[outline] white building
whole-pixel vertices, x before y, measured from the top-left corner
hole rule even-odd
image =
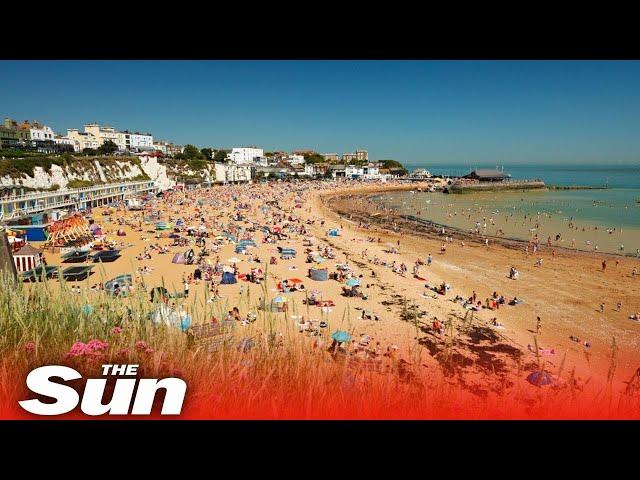
[[[67,138],[73,141],[74,145],[74,151],[81,152],[86,148],[97,149],[100,145],[98,138],[92,134],[85,132],[81,132],[77,129],[67,129]]]
[[[414,170],[410,176],[414,179],[424,179],[431,178],[432,174],[428,171],[425,169],[419,168]]]
[[[127,131],[123,132],[124,136],[126,149],[131,151],[146,150],[154,148],[154,142],[153,137],[150,133],[144,134],[136,132],[132,133]]]
[[[227,157],[228,161],[238,165],[250,165],[255,163],[255,159],[258,158],[264,157],[264,153],[263,149],[248,147],[241,147],[239,148],[233,148],[231,153],[229,153]]]
[[[54,136],[54,139],[53,139],[56,144],[69,145],[73,147],[74,151],[78,152],[79,151],[78,147],[75,142],[71,139],[65,136]]]
[[[363,178],[366,180],[380,180],[382,177],[379,171],[379,167],[377,165],[373,164],[369,164],[361,168],[363,168]]]
[[[54,133],[50,127],[45,125],[42,125],[36,122],[34,122],[30,127],[31,140],[35,140],[44,141],[46,140],[53,141],[55,136]]]
[[[252,165],[231,163],[214,163],[215,173],[215,183],[223,183],[250,182],[252,178]]]
[[[301,165],[305,163],[305,160],[303,155],[299,155],[293,154],[292,155],[288,155],[284,160],[289,164],[293,166],[296,165]]]
[[[91,133],[98,141],[100,146],[109,140],[113,142],[117,145],[119,150],[123,151],[127,149],[124,133],[116,131],[113,127],[105,126],[103,127],[96,123],[86,124],[84,126],[85,133]]]

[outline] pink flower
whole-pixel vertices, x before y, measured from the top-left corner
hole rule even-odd
[[[108,343],[102,341],[98,339],[92,339],[86,344],[82,342],[75,342],[69,351],[66,355],[67,358],[82,357],[82,356],[89,357],[100,357],[103,355],[102,351],[108,348]]]
[[[31,351],[35,350],[36,346],[35,342],[31,341],[24,343],[24,347],[25,351]]]
[[[135,348],[139,350],[145,350],[149,347],[148,346],[145,341],[140,340],[135,343]]]
[[[112,331],[113,334],[118,334],[122,332],[123,330],[123,328],[119,326],[117,326],[113,328]]]

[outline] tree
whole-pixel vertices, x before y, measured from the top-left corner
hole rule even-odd
[[[230,151],[226,150],[217,150],[214,155],[213,160],[217,162],[222,162],[226,161],[227,153]]]
[[[305,163],[310,163],[310,164],[326,162],[323,156],[317,153],[310,153],[304,155]]]
[[[81,155],[92,156],[93,156],[97,154],[98,153],[95,149],[89,148],[84,148],[81,153],[83,154]]]
[[[198,148],[193,145],[189,144],[184,147],[182,154],[182,155],[184,159],[200,159],[204,158],[204,156]]]
[[[211,159],[213,155],[213,150],[210,148],[204,148],[200,150],[201,154],[207,159]]]
[[[102,155],[110,155],[118,151],[119,149],[117,145],[112,141],[108,140],[98,147],[97,152]]]

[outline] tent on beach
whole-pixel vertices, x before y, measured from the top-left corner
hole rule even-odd
[[[341,229],[335,228],[334,229],[330,229],[327,234],[328,234],[328,236],[336,237],[341,235],[340,230]]]
[[[185,262],[185,257],[183,253],[176,253],[173,258],[172,261],[172,263],[177,264],[184,264]]]
[[[237,283],[237,280],[235,275],[231,272],[224,272],[222,276],[222,278],[220,284],[233,284]]]
[[[319,269],[315,268],[311,268],[310,270],[309,268],[309,276],[312,280],[319,281],[327,281],[328,279],[328,270],[327,268]]]

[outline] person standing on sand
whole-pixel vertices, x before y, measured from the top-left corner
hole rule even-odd
[[[603,301],[600,305],[600,313],[604,313],[605,308],[605,304]]]
[[[606,260],[603,260],[602,263],[602,271],[605,272],[607,264],[606,265]]]
[[[187,298],[188,298],[189,292],[189,285],[188,281],[185,280],[183,285],[184,289],[184,297]]]
[[[536,334],[539,335],[541,334],[542,324],[541,319],[538,315],[537,317],[536,330]]]
[[[427,258],[427,265],[430,266],[431,266],[432,262],[432,256],[430,253]]]

